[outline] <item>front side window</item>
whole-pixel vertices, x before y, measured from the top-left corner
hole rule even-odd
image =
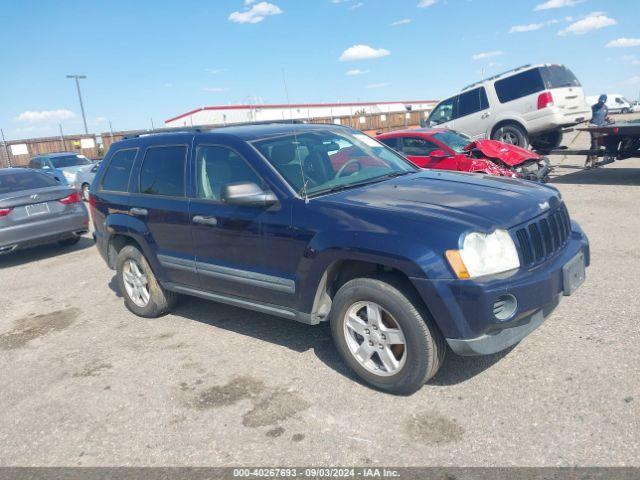
[[[456,118],[461,117],[484,110],[489,108],[487,96],[484,87],[481,87],[476,89],[469,91],[459,95],[458,106]]]
[[[28,172],[23,171],[15,172],[10,172],[10,170],[5,170],[0,176],[0,195],[10,193],[28,190],[50,187],[60,185],[51,176],[38,172]]]
[[[105,173],[102,183],[102,189],[104,190],[118,192],[127,192],[129,183],[130,176],[137,149],[129,149],[125,150],[120,150],[113,155]]]
[[[541,76],[540,69],[536,68],[499,80],[495,82],[495,88],[498,98],[501,103],[505,103],[511,101],[542,91],[545,87]]]
[[[415,172],[417,168],[393,151],[376,140],[362,133],[354,133],[348,130],[323,130],[318,130],[287,134],[271,139],[254,142],[254,145],[269,163],[279,172],[295,191],[312,196],[328,192],[383,180],[390,177]]]
[[[449,121],[453,120],[454,111],[454,104],[457,98],[458,97],[453,97],[440,103],[433,111],[428,118],[428,122],[430,126],[438,125]]]
[[[380,141],[390,148],[391,148],[397,151],[400,151],[401,147],[401,139],[398,137],[392,137],[394,138],[389,138],[381,139]]]
[[[264,182],[239,154],[229,148],[221,146],[199,146],[196,151],[197,183],[198,197],[210,200],[221,200],[221,189],[226,185],[234,183],[254,183],[264,188]]]
[[[403,137],[403,146],[402,151],[405,155],[414,156],[428,156],[434,151],[439,149],[438,145],[423,138],[415,137]]]
[[[162,146],[160,147],[151,147],[147,149],[142,165],[140,175],[140,193],[152,195],[159,195],[177,197],[183,197],[186,195],[185,180],[185,171],[187,151],[187,146]]]
[[[66,156],[51,157],[50,161],[54,168],[63,168],[77,166],[88,165],[92,162],[83,155],[70,155]]]

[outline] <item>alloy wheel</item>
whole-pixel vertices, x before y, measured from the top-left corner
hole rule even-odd
[[[127,295],[138,307],[145,307],[148,303],[150,299],[148,280],[146,275],[138,263],[132,259],[128,259],[123,265],[122,271],[123,281]]]
[[[399,324],[389,312],[375,302],[363,301],[354,304],[347,310],[344,321],[344,335],[350,352],[360,365],[369,371],[380,376],[389,376],[398,373],[406,363],[407,350],[405,336]]]

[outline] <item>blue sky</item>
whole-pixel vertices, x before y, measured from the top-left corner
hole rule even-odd
[[[0,0],[0,125],[8,139],[56,135],[60,122],[66,134],[83,131],[74,83],[64,75],[76,73],[89,76],[81,82],[90,131],[107,132],[110,119],[115,130],[150,127],[151,117],[157,127],[166,119],[200,106],[255,101],[277,103],[286,101],[281,74],[284,69],[291,102],[439,99],[480,78],[483,67],[488,75],[530,62],[566,63],[582,82],[588,95],[615,91],[636,99],[640,93],[640,28],[636,0],[269,0],[109,0]]]

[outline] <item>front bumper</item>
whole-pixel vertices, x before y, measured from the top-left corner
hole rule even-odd
[[[71,212],[61,215],[26,224],[21,224],[5,228],[0,232],[0,253],[8,253],[15,250],[54,242],[82,234],[88,232],[88,214],[86,208],[83,204],[77,204],[78,206]]]
[[[440,280],[434,281],[413,279],[415,285],[421,295],[452,350],[459,355],[483,355],[495,353],[517,343],[543,323],[559,303],[564,292],[563,277],[563,266],[582,251],[586,266],[590,263],[589,240],[574,221],[570,240],[564,250],[542,264],[530,269],[521,269],[515,274],[496,275],[487,280],[478,281],[466,280]],[[503,295],[513,295],[517,301],[517,310],[507,321],[500,321],[495,317],[493,309],[494,303]]]

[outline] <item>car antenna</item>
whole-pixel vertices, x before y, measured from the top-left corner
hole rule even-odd
[[[295,156],[298,157],[298,142],[296,130],[295,125],[293,122],[293,112],[289,96],[285,72],[283,67],[282,74],[283,84],[288,107],[289,107],[290,119],[292,122],[292,131],[294,136],[295,146]],[[309,204],[309,200],[306,187],[307,182],[305,178],[304,171],[301,159],[298,158],[300,167],[302,180],[302,193],[304,198],[305,204]]]

